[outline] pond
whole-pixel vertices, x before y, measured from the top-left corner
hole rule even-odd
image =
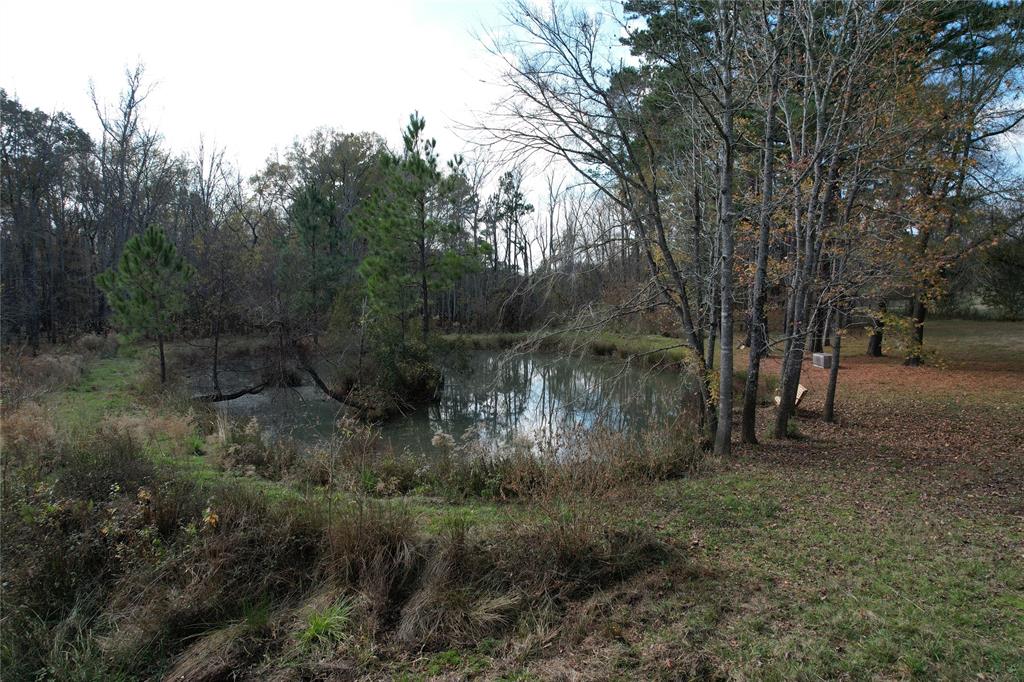
[[[592,357],[569,357],[543,353],[508,354],[476,350],[465,354],[456,362],[443,366],[444,384],[440,399],[381,425],[382,435],[397,450],[432,451],[431,439],[439,431],[458,437],[474,426],[485,440],[504,442],[520,435],[536,440],[555,437],[561,429],[602,425],[615,431],[638,432],[650,426],[665,423],[679,414],[686,386],[677,371],[660,371],[614,360]],[[253,417],[273,436],[287,436],[306,444],[331,436],[344,408],[310,384],[291,388],[276,388],[215,404],[218,411],[229,417],[247,419]]]

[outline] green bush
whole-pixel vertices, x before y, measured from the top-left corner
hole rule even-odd
[[[413,402],[425,402],[435,399],[443,383],[443,377],[440,370],[436,365],[427,346],[418,340],[407,340],[400,348],[394,363],[394,381],[399,394],[403,399]]]

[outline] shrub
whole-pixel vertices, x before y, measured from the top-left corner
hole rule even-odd
[[[307,454],[296,461],[294,473],[299,480],[329,488],[355,490],[360,487],[357,483],[362,479],[361,472],[373,470],[368,469],[370,462],[387,454],[379,429],[360,420],[344,417],[337,422],[335,432],[331,438],[320,443]]]
[[[400,397],[411,402],[425,402],[435,399],[443,383],[443,377],[440,370],[434,363],[430,350],[422,342],[408,340],[402,346],[394,361],[393,368],[394,383]]]

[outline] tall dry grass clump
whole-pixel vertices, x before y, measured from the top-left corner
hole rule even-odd
[[[52,416],[45,407],[36,402],[27,402],[6,413],[0,414],[0,450],[5,458],[20,460],[31,454],[51,450],[57,446],[57,431],[54,426]]]
[[[73,346],[77,352],[83,355],[95,357],[113,357],[117,352],[119,345],[117,338],[113,335],[103,335],[92,333],[88,333],[78,338],[73,344]]]
[[[118,432],[126,435],[143,445],[160,446],[163,450],[178,456],[193,455],[201,448],[197,434],[197,426],[194,413],[190,410],[183,413],[164,412],[128,413],[109,415],[103,418],[100,427],[110,432]]]
[[[0,401],[4,412],[15,409],[24,402],[37,401],[46,394],[59,388],[70,385],[78,381],[84,372],[85,362],[83,355],[74,353],[44,353],[34,357],[28,354],[11,351],[5,351],[0,366]]]
[[[256,416],[245,422],[230,419],[219,413],[216,417],[215,446],[214,450],[218,462],[222,469],[250,476],[260,476],[269,480],[279,481],[286,478],[296,469],[301,459],[296,445],[288,441],[268,439]]]

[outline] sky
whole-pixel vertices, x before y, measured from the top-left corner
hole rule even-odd
[[[348,132],[377,131],[396,147],[409,116],[416,109],[427,119],[427,133],[437,139],[442,160],[468,149],[453,123],[469,123],[501,94],[495,83],[501,70],[500,60],[486,51],[478,36],[502,29],[504,0],[290,0],[283,2],[224,0],[157,2],[150,0],[0,0],[0,85],[28,108],[69,112],[82,127],[95,135],[99,128],[88,90],[93,82],[101,102],[114,106],[124,82],[125,70],[143,63],[152,92],[144,111],[146,123],[158,129],[175,152],[195,152],[201,143],[226,149],[228,158],[247,176],[259,170],[268,156],[323,125]],[[1024,171],[1019,135],[1000,140],[1011,163]],[[593,7],[607,7],[607,3],[596,0]]]
[[[88,88],[92,81],[101,101],[114,107],[127,69],[143,63],[147,82],[154,86],[143,113],[146,121],[158,130],[176,152],[196,151],[201,141],[227,149],[227,155],[245,175],[257,171],[275,148],[282,150],[317,127],[328,126],[348,132],[375,131],[396,146],[410,114],[416,109],[426,118],[428,135],[436,137],[442,160],[466,147],[451,123],[472,121],[474,111],[485,111],[498,93],[493,84],[500,71],[499,60],[484,49],[478,37],[483,31],[501,27],[501,0],[355,0],[274,2],[222,0],[164,2],[111,0],[0,0],[0,20],[4,27],[0,48],[0,86],[27,108],[69,112],[82,127],[93,134],[98,128]]]

